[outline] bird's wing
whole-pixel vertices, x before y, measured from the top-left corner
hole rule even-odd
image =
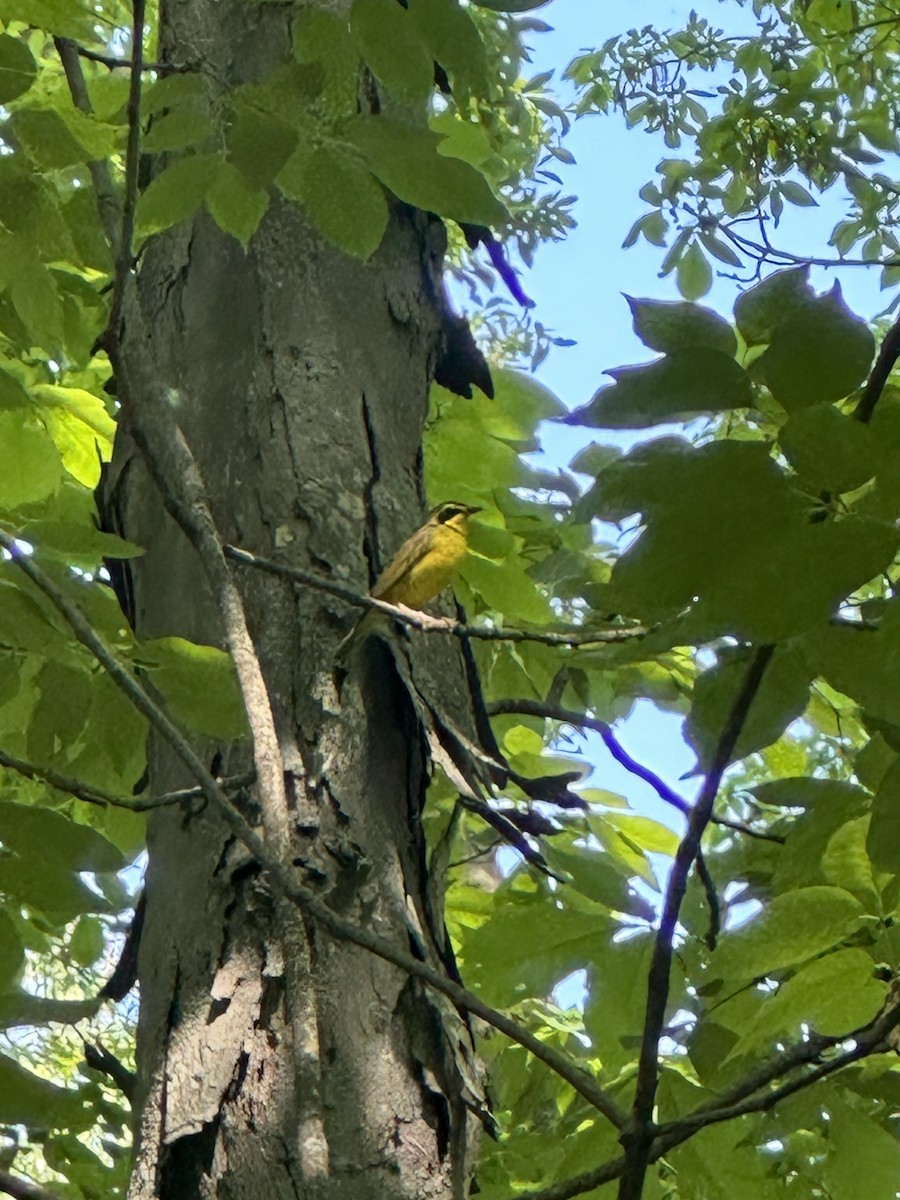
[[[391,561],[378,578],[372,588],[370,594],[373,598],[380,599],[396,585],[428,552],[433,531],[427,524],[415,532],[400,548]]]

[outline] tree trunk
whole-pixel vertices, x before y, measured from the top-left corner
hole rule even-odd
[[[286,921],[257,866],[214,811],[200,806],[158,812],[150,822],[146,920],[140,958],[138,1145],[131,1200],[198,1197],[460,1197],[466,1195],[475,1138],[468,1024],[453,1008],[363,949],[331,940],[302,918]],[[444,229],[433,219],[395,204],[384,244],[364,265],[324,243],[292,205],[275,199],[246,253],[203,215],[156,240],[141,258],[138,287],[148,345],[125,313],[124,358],[150,355],[156,380],[175,389],[174,412],[199,465],[222,539],[365,591],[389,554],[422,518],[421,435],[441,325],[439,262]],[[435,915],[419,819],[429,772],[423,733],[388,652],[376,641],[352,664],[345,680],[335,669],[335,649],[354,615],[327,595],[237,567],[249,623],[274,708],[292,817],[297,875],[341,915],[452,971],[440,916]],[[127,432],[120,437],[105,499],[123,531],[147,549],[134,572],[134,621],[141,638],[174,635],[221,646],[222,628],[196,554],[169,516]],[[264,76],[288,54],[289,8],[170,0],[161,17],[161,54],[175,62],[197,59],[230,84]],[[191,783],[167,747],[151,742],[149,786],[153,792]],[[247,746],[206,743],[201,750],[217,772],[229,773],[249,766]],[[455,647],[428,647],[429,656],[461,706],[462,672]],[[242,810],[258,824],[251,796]]]

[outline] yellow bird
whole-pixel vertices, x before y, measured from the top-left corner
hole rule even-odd
[[[393,604],[420,609],[441,592],[453,581],[466,555],[469,517],[483,510],[455,501],[448,501],[437,506],[430,513],[429,520],[404,542],[376,581],[370,592],[371,597]]]
[[[466,556],[469,517],[483,510],[454,500],[437,505],[431,512],[428,521],[405,541],[379,576],[370,591],[371,597],[396,605],[419,610],[441,592],[453,581]],[[365,627],[381,614],[371,610],[364,615],[341,645],[338,652],[340,656]]]

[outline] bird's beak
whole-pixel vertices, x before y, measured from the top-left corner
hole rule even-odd
[[[468,514],[473,515],[482,511],[484,511],[482,507],[468,506]]]

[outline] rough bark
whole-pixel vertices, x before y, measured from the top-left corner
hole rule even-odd
[[[146,920],[140,956],[138,1147],[131,1200],[200,1197],[457,1197],[465,1195],[475,1133],[470,1031],[461,1014],[365,951],[329,940],[302,918],[286,922],[255,863],[208,809],[158,812],[150,822]],[[421,431],[440,338],[439,258],[444,230],[427,216],[396,206],[384,244],[370,263],[358,264],[321,240],[292,205],[275,200],[246,253],[203,216],[156,241],[141,258],[138,287],[147,345],[125,313],[124,356],[152,356],[156,380],[177,390],[176,416],[205,479],[217,524],[224,540],[364,588],[422,515]],[[423,730],[390,654],[374,642],[341,679],[334,671],[334,650],[354,616],[323,594],[243,571],[238,577],[276,717],[295,832],[296,870],[340,913],[453,970],[427,870],[419,818],[429,771]],[[141,637],[175,635],[221,645],[221,628],[196,555],[164,509],[139,454],[127,437],[127,411],[105,498],[121,530],[147,548],[134,573],[134,621]],[[170,0],[161,17],[161,52],[175,61],[201,60],[231,82],[264,76],[287,52],[287,9]],[[435,645],[421,661],[422,678],[441,678],[450,709],[465,709],[463,676],[456,647]],[[156,791],[190,783],[167,751],[151,743],[149,787]],[[247,767],[247,746],[205,745],[207,759],[228,772]],[[285,960],[298,984],[286,995]]]

